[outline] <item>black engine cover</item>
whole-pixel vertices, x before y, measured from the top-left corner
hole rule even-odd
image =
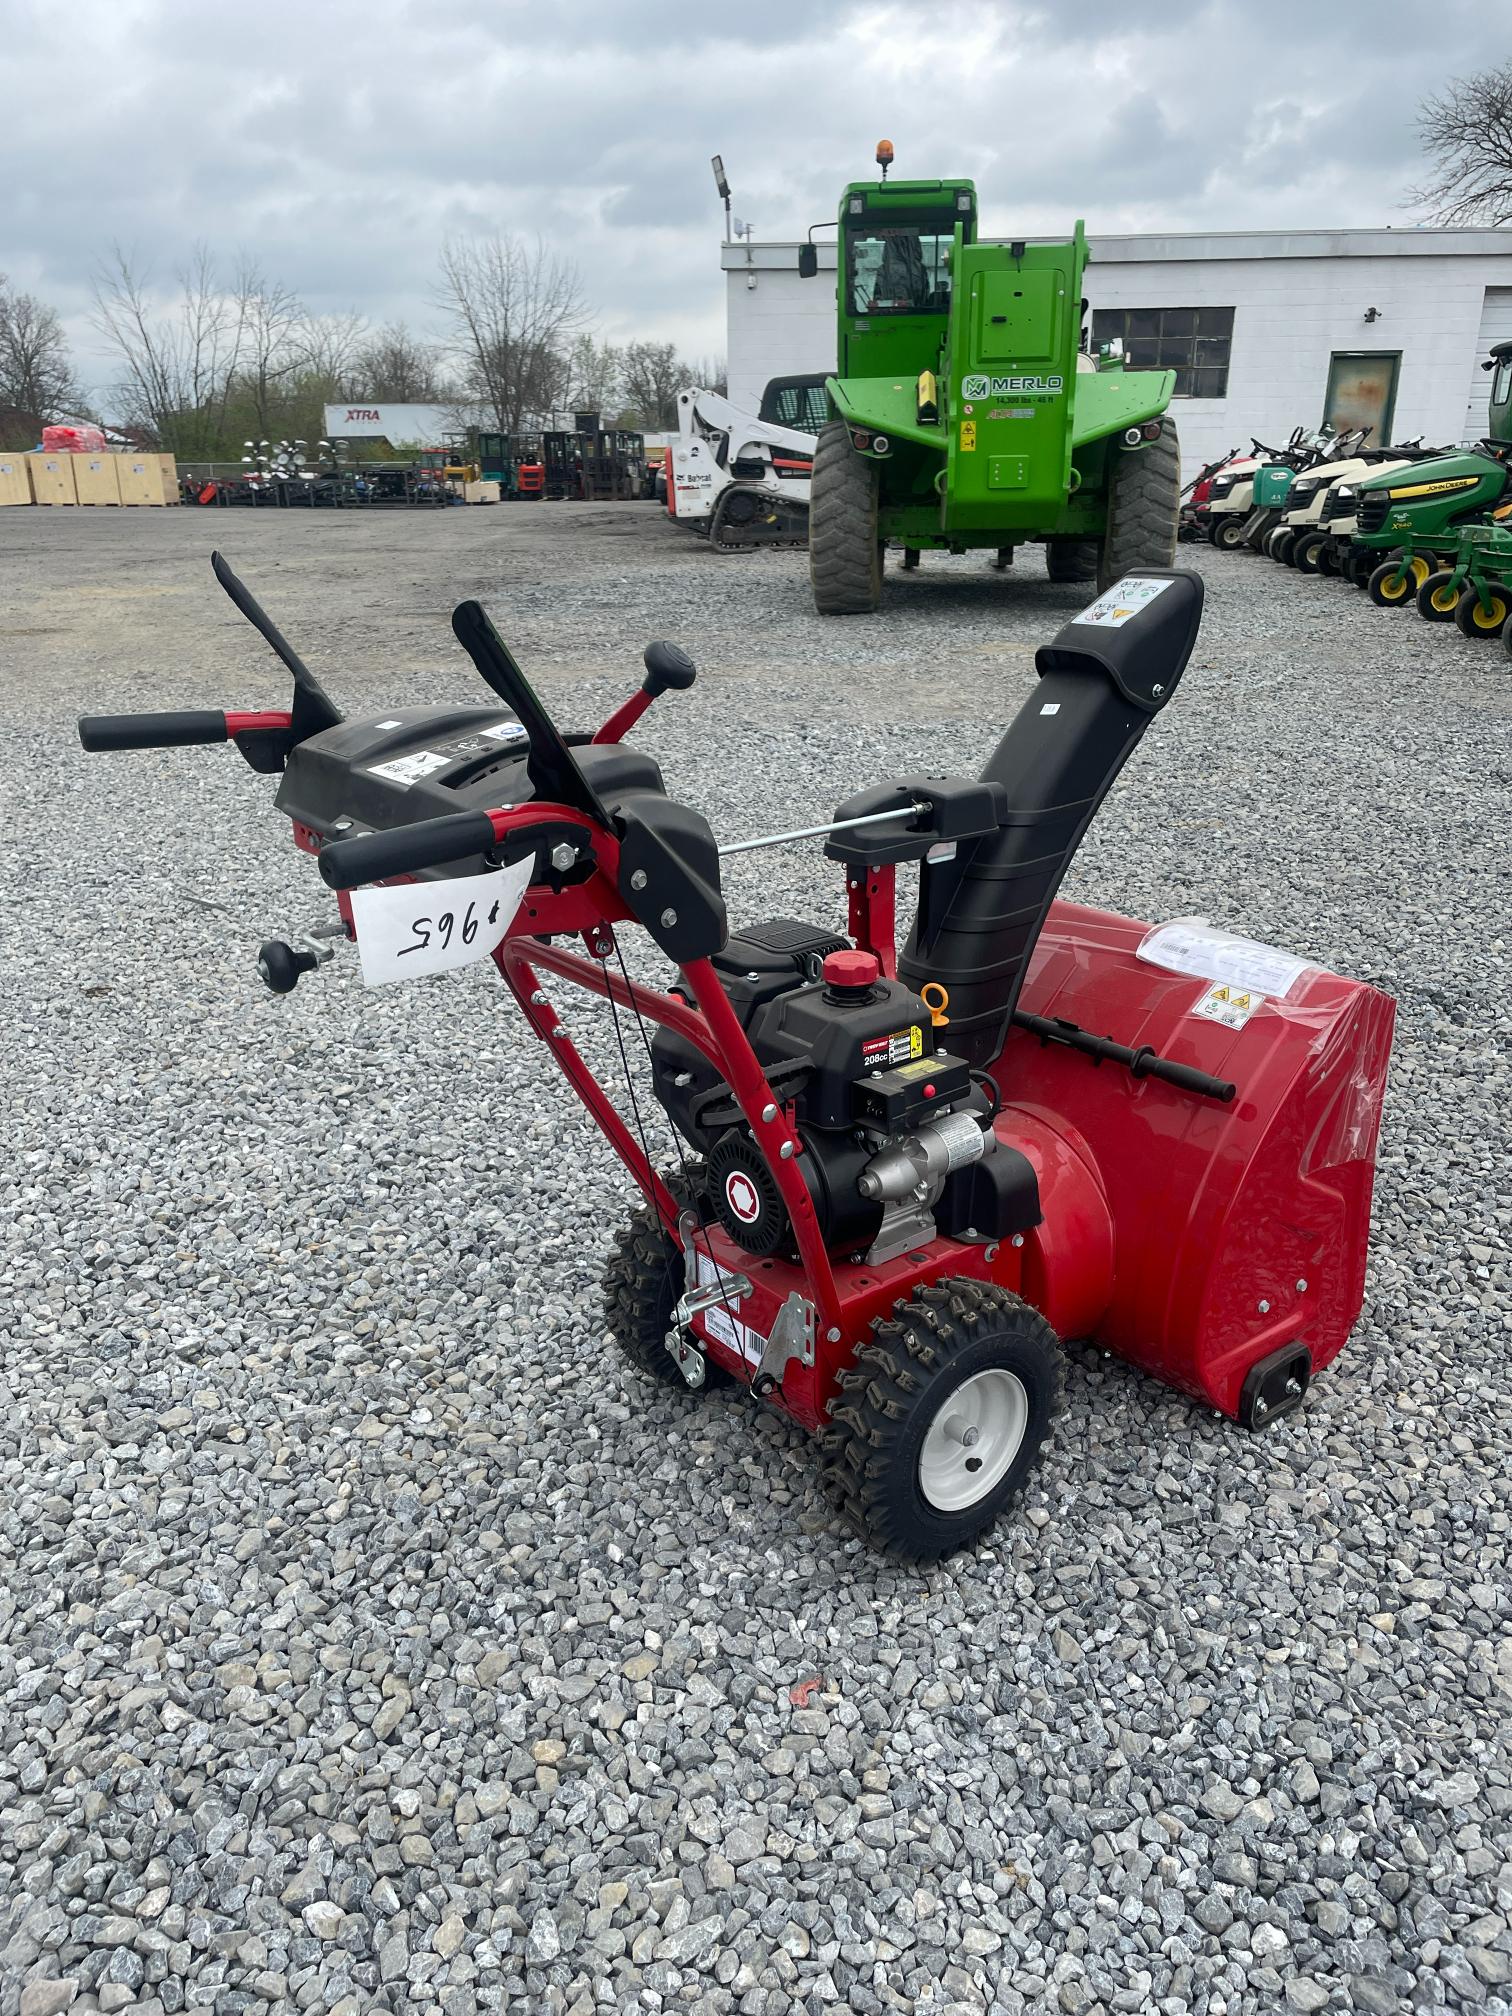
[[[737,1016],[749,1034],[756,1009],[801,985],[816,974],[825,954],[848,944],[839,934],[792,920],[780,919],[742,929],[711,960]],[[703,1113],[733,1099],[724,1081],[698,1050],[664,1027],[652,1039],[653,1084],[656,1096],[686,1140],[705,1153],[715,1137],[738,1116],[733,1110],[710,1125]],[[775,1060],[762,1056],[764,1066]]]

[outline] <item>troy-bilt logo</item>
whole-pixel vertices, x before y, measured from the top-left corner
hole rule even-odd
[[[749,1176],[738,1170],[733,1172],[726,1178],[725,1193],[727,1204],[737,1220],[744,1225],[753,1225],[760,1215],[760,1199],[754,1184]]]
[[[990,376],[985,374],[972,374],[963,378],[961,388],[962,397],[968,401],[1035,393],[1057,393],[1063,391],[1065,380],[1061,374],[1037,375]]]
[[[357,407],[347,409],[345,417],[347,422],[378,422],[381,417],[380,409],[371,407],[365,408]]]

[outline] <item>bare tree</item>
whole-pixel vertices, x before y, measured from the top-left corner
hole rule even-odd
[[[596,343],[591,334],[585,333],[576,338],[567,355],[567,389],[564,404],[575,411],[590,411],[607,416],[615,412],[622,372],[622,354],[609,343]]]
[[[691,360],[686,368],[687,372],[685,384],[711,391],[723,396],[727,395],[728,388],[726,360],[720,356]]]
[[[587,314],[576,266],[548,252],[539,238],[532,250],[510,233],[475,242],[448,241],[441,252],[441,302],[454,331],[453,343],[467,393],[500,431],[518,432],[526,421],[548,417],[567,391],[564,352]]]
[[[344,374],[344,394],[348,397],[400,403],[433,403],[446,401],[451,394],[442,377],[439,358],[433,346],[413,336],[402,322],[385,326],[360,346]]]
[[[245,338],[245,305],[222,289],[207,247],[199,246],[177,278],[178,297],[169,309],[154,304],[149,276],[118,245],[93,280],[93,322],[115,353],[122,375],[116,392],[125,420],[143,429],[179,456],[215,454],[224,436],[227,410]]]
[[[57,312],[33,296],[13,290],[4,275],[0,275],[0,408],[11,408],[16,416],[14,431],[30,434],[65,413],[78,413],[83,403]]]
[[[679,360],[673,343],[636,342],[626,347],[623,359],[623,389],[628,404],[638,416],[642,426],[653,431],[676,426],[677,393],[689,383],[689,369]]]
[[[276,430],[275,405],[280,402],[287,382],[306,360],[301,338],[308,319],[299,298],[280,283],[269,282],[256,262],[244,258],[236,277],[235,294],[242,335],[236,375],[240,390],[247,396],[259,438]]]
[[[1416,123],[1432,169],[1426,182],[1408,192],[1408,201],[1427,213],[1431,221],[1440,225],[1502,225],[1512,220],[1512,66],[1511,62],[1466,78],[1452,80],[1444,91],[1423,101]]]
[[[355,310],[346,313],[321,316],[307,314],[300,323],[295,339],[300,355],[300,367],[303,375],[326,386],[332,398],[341,396],[354,371],[356,361],[369,337],[369,324]]]

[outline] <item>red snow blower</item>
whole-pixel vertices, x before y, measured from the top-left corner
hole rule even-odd
[[[281,774],[276,801],[339,900],[341,920],[300,945],[266,943],[259,968],[283,992],[353,938],[370,982],[492,958],[522,1012],[644,1192],[605,1274],[609,1332],[642,1373],[689,1390],[732,1379],[818,1436],[825,1487],[867,1542],[911,1559],[938,1558],[970,1542],[1017,1496],[1041,1452],[1059,1400],[1062,1336],[1095,1341],[1252,1429],[1286,1415],[1341,1348],[1362,1306],[1370,1201],[1394,1010],[1380,992],[1191,919],[1154,928],[1055,899],[1068,862],[1122,765],[1175,690],[1199,629],[1203,585],[1189,572],[1153,572],[1117,583],[1037,653],[1038,682],[978,779],[915,774],[859,792],[820,826],[721,849],[702,815],[667,795],[658,763],[621,739],[659,694],[692,686],[695,666],[675,645],[651,644],[643,686],[592,736],[562,736],[477,602],[456,608],[453,630],[500,704],[345,719],[217,554],[216,576],[294,675],[291,711],[87,717],[79,726],[86,750],[131,749],[231,740],[255,770]],[[720,854],[821,835],[849,890],[849,936],[786,918],[728,926]],[[627,1121],[582,1058],[545,989],[549,978],[603,997],[647,1036],[651,1084],[672,1125],[680,1168],[654,1168],[633,1091]],[[678,970],[664,991],[629,978],[617,939],[637,924]],[[901,953],[895,949],[894,890],[899,864],[918,864],[918,906]]]

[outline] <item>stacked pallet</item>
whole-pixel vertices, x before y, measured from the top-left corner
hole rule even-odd
[[[130,451],[122,453],[25,453],[0,450],[0,508],[11,505],[145,505],[156,506],[177,505],[182,501],[173,455],[154,451]]]

